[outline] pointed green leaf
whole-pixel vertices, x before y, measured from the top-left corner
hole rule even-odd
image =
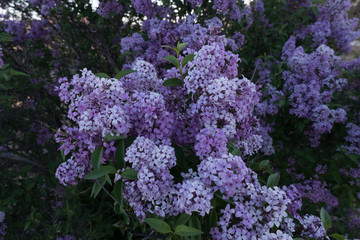
[[[120,139],[124,139],[127,137],[123,135],[118,136],[114,134],[108,133],[107,135],[106,133],[105,140],[106,141],[112,141]]]
[[[189,226],[198,230],[201,231],[201,223],[198,217],[196,216],[192,216],[192,217],[189,222]],[[201,236],[199,235],[193,235],[195,236],[191,236],[191,240],[201,240]]]
[[[195,56],[195,54],[192,54],[185,56],[182,61],[181,64],[182,68],[183,67],[190,61],[193,61]]]
[[[218,218],[217,213],[215,209],[212,209],[210,212],[210,227],[215,227],[217,226]]]
[[[94,169],[96,169],[100,167],[103,151],[103,148],[102,146],[100,147],[95,148],[95,149],[91,156],[91,162]]]
[[[168,48],[173,50],[177,53],[178,50],[175,48],[167,45],[163,45],[160,47],[163,47]]]
[[[179,68],[179,63],[178,59],[174,56],[173,55],[169,55],[163,58],[162,59],[167,61],[171,63],[176,67]]]
[[[203,232],[195,228],[186,226],[187,225],[180,225],[175,228],[175,233],[180,236],[197,236],[202,234]]]
[[[186,223],[191,217],[192,216],[185,213],[181,215],[180,216],[177,220],[175,226],[186,224]]]
[[[168,79],[163,82],[163,86],[182,86],[182,81],[180,79],[176,78],[172,78]]]
[[[331,237],[338,240],[343,240],[347,239],[343,236],[336,233],[332,234],[329,236]]]
[[[110,78],[110,76],[105,73],[96,73],[95,76],[102,78]]]
[[[126,169],[122,172],[121,176],[128,179],[133,180],[138,180],[137,176],[138,172],[132,169]]]
[[[100,192],[102,188],[100,184],[97,181],[93,183],[92,189],[91,196],[95,198],[96,198],[96,197]],[[105,181],[105,177],[102,177],[98,179],[101,184],[104,184],[106,180]]]
[[[320,218],[326,231],[331,227],[332,223],[331,217],[330,216],[327,211],[323,208],[321,208],[320,214]]]
[[[171,227],[164,221],[159,219],[153,218],[145,218],[145,222],[149,224],[152,228],[159,232],[164,234],[172,232],[171,229]]]
[[[124,155],[125,157],[125,143],[124,139],[121,139],[118,144],[117,147],[115,154],[115,156],[116,166],[121,169],[123,169],[125,166]]]
[[[21,76],[28,77],[29,75],[25,73],[11,69],[10,70],[10,76]]]
[[[113,190],[115,199],[120,203],[121,206],[123,202],[123,183],[121,179],[117,181],[116,182],[114,186],[114,189]]]
[[[178,53],[180,53],[183,49],[188,43],[189,42],[184,42],[186,43],[179,43],[177,46]]]
[[[0,42],[12,42],[13,40],[13,38],[10,34],[3,32],[1,33],[0,34]]]
[[[267,187],[270,187],[277,186],[279,182],[280,178],[280,174],[278,173],[273,173],[275,174],[271,174],[268,178],[267,183]]]
[[[85,175],[85,179],[96,179],[104,176],[108,174],[112,174],[116,173],[116,169],[114,167],[110,166],[101,166],[100,168],[96,169],[91,172],[86,176]],[[105,179],[106,181],[106,178]]]
[[[135,70],[121,70],[123,71],[119,71],[116,75],[115,78],[118,79],[120,79],[127,75],[131,73],[136,72]]]

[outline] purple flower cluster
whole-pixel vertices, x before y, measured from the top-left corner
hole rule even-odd
[[[66,235],[63,237],[59,237],[55,240],[76,240],[76,237],[73,235]]]
[[[0,211],[0,240],[5,240],[6,231],[7,227],[6,223],[4,222],[5,218],[5,213],[2,211]]]
[[[314,47],[320,46],[322,44],[327,44],[330,42],[334,41],[337,48],[343,51],[347,52],[351,50],[351,46],[350,43],[354,40],[360,37],[360,31],[356,30],[358,23],[358,19],[356,18],[349,19],[348,12],[351,6],[351,0],[344,0],[340,1],[336,0],[329,0],[319,4],[318,6],[319,12],[314,23],[311,24],[299,30],[296,35],[298,38],[303,39],[308,35],[312,36],[313,44]],[[304,4],[309,7],[309,4]]]
[[[345,110],[340,108],[336,109],[330,109],[326,104],[330,103],[334,93],[342,90],[347,83],[347,80],[339,77],[340,73],[338,68],[340,60],[332,49],[324,45],[320,45],[314,52],[307,54],[302,47],[296,47],[295,37],[291,37],[284,46],[282,58],[287,62],[290,70],[283,72],[284,84],[283,92],[290,94],[289,99],[291,105],[290,114],[293,114],[300,118],[306,118],[312,121],[312,125],[306,132],[309,137],[313,147],[319,146],[319,140],[321,135],[330,132],[335,123],[344,123],[347,119]]]
[[[100,16],[104,17],[108,17],[111,13],[120,14],[123,12],[123,7],[118,1],[112,0],[108,0],[110,1],[100,1],[99,6],[97,10],[97,12]]]
[[[353,123],[349,123],[346,125],[347,131],[347,135],[345,138],[345,140],[350,144],[348,145],[343,147],[348,150],[348,153],[360,154],[360,127],[357,125]]]
[[[30,127],[30,131],[35,133],[37,138],[37,144],[39,145],[43,145],[47,143],[53,136],[50,132],[47,126],[46,126],[42,123],[39,121],[35,121]]]
[[[3,52],[1,46],[0,49],[0,70],[4,64],[4,62],[2,58],[3,56]]]

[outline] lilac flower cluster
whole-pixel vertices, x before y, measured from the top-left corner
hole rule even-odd
[[[111,78],[98,77],[84,68],[81,75],[76,75],[70,80],[63,77],[57,90],[62,101],[69,105],[68,117],[79,126],[72,128],[64,127],[58,131],[56,138],[65,154],[72,154],[71,158],[59,166],[56,175],[63,184],[73,185],[90,170],[90,153],[98,146],[104,146],[103,163],[110,160],[116,150],[113,141],[105,142],[104,138],[108,133],[112,134],[136,137],[135,141],[126,150],[125,157],[126,167],[119,170],[115,180],[123,179],[124,187],[124,198],[138,218],[143,219],[150,213],[163,217],[185,213],[189,214],[198,213],[201,217],[209,213],[215,192],[220,192],[222,198],[229,202],[215,228],[210,231],[214,239],[291,239],[294,229],[294,224],[287,211],[293,199],[297,199],[297,188],[264,187],[258,181],[256,173],[246,166],[242,156],[251,155],[260,149],[263,143],[272,142],[262,133],[257,119],[253,114],[255,107],[260,101],[258,87],[248,79],[238,76],[238,56],[225,49],[224,38],[215,38],[197,50],[191,48],[185,49],[184,54],[194,53],[194,60],[184,65],[185,77],[179,69],[171,68],[158,73],[154,65],[139,57],[127,66],[136,71],[119,80]],[[200,162],[197,166],[181,174],[182,180],[175,182],[170,170],[176,166],[174,143],[182,147],[188,147],[190,152],[196,155]],[[165,42],[173,41],[171,33],[173,24],[166,21],[150,20],[143,24],[150,39],[160,38]],[[131,37],[123,41],[123,49],[143,48],[143,41],[140,35],[135,35],[133,45]],[[208,28],[205,32],[217,34],[222,25],[220,19],[213,19],[206,23]],[[183,85],[174,87],[162,87],[163,80],[174,77],[179,78]],[[131,180],[120,176],[127,168],[137,171],[137,180]],[[235,156],[228,152],[227,144],[232,144],[241,149],[240,156]],[[195,48],[202,43],[196,41],[188,44]],[[162,25],[169,27],[169,33],[164,32]],[[301,208],[295,206],[292,211],[296,214]],[[303,234],[312,235],[311,229]],[[275,232],[271,231],[274,227],[279,229]]]
[[[290,94],[289,99],[291,105],[290,114],[293,114],[300,118],[306,118],[312,121],[312,125],[306,132],[309,137],[313,147],[319,146],[319,140],[321,135],[330,132],[335,123],[344,123],[347,119],[345,110],[340,108],[336,109],[330,109],[327,105],[331,100],[334,93],[342,90],[347,83],[347,80],[339,77],[340,74],[338,66],[340,58],[336,56],[333,50],[325,45],[320,45],[312,54],[307,54],[302,47],[296,47],[295,37],[291,37],[284,46],[282,58],[287,62],[290,70],[283,72],[284,84],[283,92]]]
[[[76,237],[72,235],[66,235],[63,237],[59,237],[55,240],[76,240]]]
[[[46,15],[48,15],[53,8],[57,7],[58,4],[57,1],[53,0],[29,0],[29,3],[34,6],[40,6],[41,8],[41,14]]]
[[[345,140],[350,144],[348,145],[343,147],[348,150],[348,153],[359,154],[360,156],[360,127],[357,125],[353,123],[349,123],[346,125],[347,131],[347,135],[345,138]]]
[[[108,0],[110,1],[100,1],[99,6],[97,10],[97,12],[100,16],[104,17],[108,17],[111,13],[117,14],[121,14],[123,11],[123,7],[118,1],[112,0]]]
[[[39,121],[35,121],[30,127],[30,131],[35,133],[37,138],[37,144],[39,145],[43,145],[49,141],[52,137],[53,136],[50,132],[47,126],[44,125],[44,124]]]
[[[354,40],[360,37],[360,31],[356,30],[357,29],[358,19],[356,18],[349,19],[348,12],[351,6],[351,1],[349,0],[337,1],[339,0],[329,0],[319,4],[318,6],[319,12],[314,23],[311,24],[303,28],[298,30],[296,36],[300,39],[304,39],[308,35],[312,36],[312,39],[314,43],[313,46],[315,47],[334,41],[336,45],[336,47],[343,51],[347,52],[351,50],[351,46],[350,43]],[[309,3],[303,5],[310,7]]]
[[[7,227],[6,223],[4,222],[5,218],[5,213],[2,211],[0,211],[0,238],[1,240],[5,240],[6,231]]]
[[[4,64],[4,62],[2,58],[3,56],[3,52],[1,46],[0,49],[0,70]]]

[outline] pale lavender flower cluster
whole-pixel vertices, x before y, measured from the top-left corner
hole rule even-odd
[[[76,240],[76,237],[73,235],[66,235],[63,237],[59,237],[55,240]]]
[[[51,134],[47,126],[46,126],[42,123],[39,121],[35,121],[30,127],[30,131],[35,133],[37,138],[37,144],[39,145],[43,145],[49,141],[52,138],[53,134]]]
[[[304,132],[310,137],[311,144],[314,148],[319,145],[319,140],[321,135],[330,132],[335,123],[344,123],[347,119],[345,110],[340,108],[336,109],[330,109],[326,104],[330,103],[334,93],[342,90],[347,83],[347,80],[339,77],[340,73],[338,66],[340,58],[336,56],[334,51],[330,48],[324,45],[320,45],[314,52],[307,54],[302,47],[296,47],[295,37],[291,37],[284,46],[282,57],[291,69],[283,72],[284,84],[283,92],[290,93],[289,100],[291,105],[290,114],[293,114],[300,118],[306,118],[312,121],[312,126]]]
[[[29,3],[34,6],[40,6],[41,8],[41,14],[46,15],[48,15],[53,8],[57,7],[57,3],[58,4],[55,0],[29,0]]]
[[[345,138],[345,140],[350,144],[342,147],[348,150],[348,153],[360,154],[360,127],[357,125],[353,123],[349,123],[346,125],[347,131],[347,135]]]
[[[99,6],[97,10],[97,12],[100,16],[104,17],[108,17],[111,13],[117,14],[121,14],[123,11],[123,7],[118,1],[114,0],[109,0],[107,1],[100,1]]]
[[[110,78],[97,77],[90,71],[84,69],[81,76],[76,74],[70,81],[66,78],[60,79],[59,96],[63,102],[69,104],[68,117],[77,123],[78,127],[70,128],[64,127],[58,131],[56,138],[65,154],[72,154],[71,158],[59,166],[56,175],[63,184],[73,185],[90,170],[90,153],[98,146],[104,146],[103,164],[113,158],[116,149],[113,141],[104,142],[104,137],[108,133],[136,137],[135,141],[126,149],[125,160],[127,166],[116,175],[116,180],[122,179],[124,183],[124,197],[137,216],[143,220],[149,212],[162,217],[172,215],[197,213],[202,216],[209,214],[215,192],[220,192],[221,197],[232,203],[223,210],[217,226],[210,231],[214,239],[249,239],[253,238],[266,239],[290,239],[294,230],[294,225],[286,212],[292,200],[285,188],[261,186],[256,174],[246,165],[241,156],[250,155],[259,149],[264,141],[257,119],[253,114],[255,106],[259,103],[259,94],[257,86],[244,77],[239,78],[237,69],[239,60],[238,56],[225,50],[224,42],[218,39],[196,50],[190,48],[183,50],[185,54],[194,53],[194,59],[182,69],[188,73],[183,76],[178,69],[172,68],[164,71],[164,79],[159,78],[153,64],[139,58],[129,66],[136,71],[119,80]],[[181,172],[182,180],[175,183],[174,178],[170,171],[176,164],[175,148],[172,143],[188,148],[190,153],[196,155],[200,163],[187,173]],[[149,30],[149,38],[161,37],[165,41],[171,41],[172,36],[164,32],[162,27]],[[178,77],[183,85],[174,87],[164,87],[160,84],[169,77]],[[121,177],[122,171],[130,168],[137,171],[137,181]],[[216,18],[206,24],[210,32],[218,32],[222,23]],[[230,142],[241,149],[240,157],[229,153],[227,147]],[[154,21],[146,23],[173,26],[168,21]],[[273,227],[279,228],[277,232],[272,232]]]
[[[317,17],[315,22],[309,25],[304,28],[297,31],[297,38],[304,39],[307,35],[311,35],[314,43],[313,46],[316,47],[329,42],[335,42],[337,48],[343,51],[347,52],[351,50],[351,46],[350,43],[354,40],[360,37],[360,32],[357,28],[358,23],[358,19],[356,18],[349,19],[348,12],[351,6],[351,0],[329,0],[322,3],[318,5],[319,13]]]
[[[2,211],[0,211],[0,240],[5,240],[6,231],[7,227],[6,223],[4,222],[5,218],[5,213]]]
[[[107,133],[112,133],[118,135],[125,135],[130,131],[131,125],[129,122],[129,117],[125,110],[124,103],[128,98],[128,93],[126,93],[121,82],[114,78],[103,78],[95,76],[91,71],[84,69],[81,76],[75,74],[69,82],[67,78],[63,78],[59,80],[61,86],[56,88],[59,92],[60,99],[65,103],[69,104],[68,118],[78,123],[79,127],[79,131],[83,131],[92,136],[100,135],[104,138]]]

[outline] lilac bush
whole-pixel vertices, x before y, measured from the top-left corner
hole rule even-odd
[[[0,25],[0,108],[1,125],[4,130],[0,135],[1,152],[42,160],[37,166],[49,166],[51,175],[44,184],[38,184],[38,189],[51,189],[51,194],[41,193],[38,203],[49,198],[51,209],[64,209],[65,221],[61,211],[47,222],[38,206],[31,206],[24,226],[14,225],[11,213],[16,212],[12,200],[0,194],[0,209],[6,213],[6,223],[0,218],[0,235],[23,228],[26,236],[41,240],[41,234],[50,239],[151,239],[335,239],[356,238],[359,232],[360,122],[359,93],[360,59],[346,60],[340,55],[351,50],[351,42],[360,37],[357,19],[349,16],[351,0],[301,1],[256,0],[249,3],[231,0],[197,1],[103,0],[96,6],[90,1],[7,0],[0,3],[5,12]],[[72,193],[65,205],[61,196],[69,196],[57,189],[63,185]],[[78,219],[80,226],[89,226],[76,232],[73,226]],[[20,177],[13,182],[4,181],[4,185],[17,186]],[[31,196],[34,185],[28,184],[27,193]],[[49,164],[47,159],[57,159]]]

